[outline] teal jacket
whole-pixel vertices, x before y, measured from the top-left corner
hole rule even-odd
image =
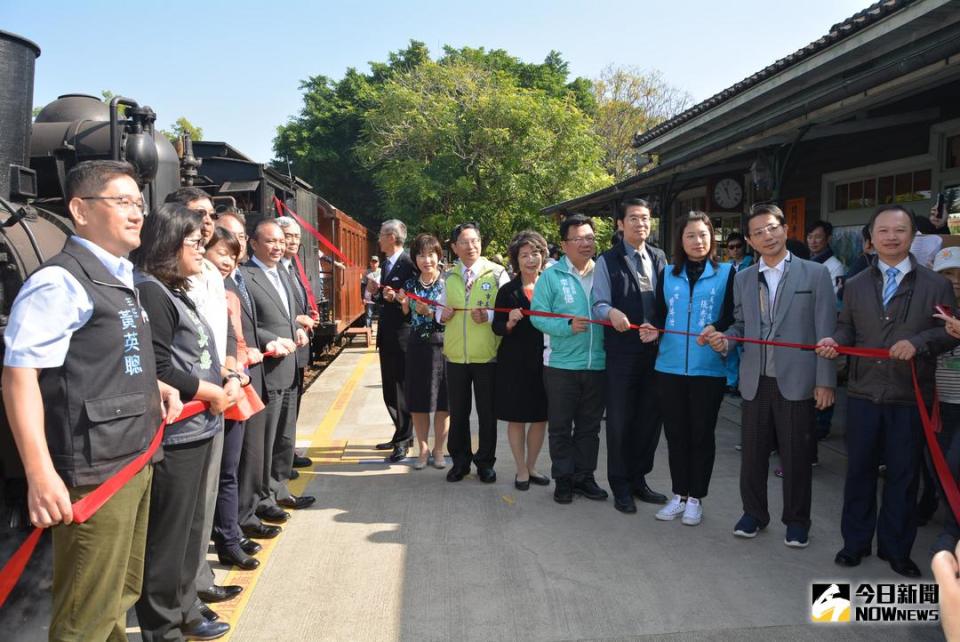
[[[603,327],[596,324],[589,324],[586,332],[574,333],[569,319],[531,316],[531,323],[544,334],[544,366],[568,370],[585,370],[596,371],[605,369],[605,354],[603,346]],[[530,310],[567,314],[592,318],[592,300],[590,292],[585,292],[575,271],[567,258],[563,258],[543,272],[536,284]]]

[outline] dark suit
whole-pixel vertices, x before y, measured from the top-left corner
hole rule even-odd
[[[642,488],[646,476],[652,469],[660,434],[661,421],[654,379],[654,366],[656,358],[656,344],[643,344],[636,331],[619,332],[609,327],[604,329],[606,360],[606,428],[608,481],[615,495],[628,495],[634,489]],[[633,255],[634,249],[621,241],[602,255],[596,264],[604,263],[594,279],[594,313],[606,320],[608,312],[599,306],[608,305],[625,313],[632,324],[654,322],[656,313],[655,293],[658,275],[662,274],[666,261],[663,251],[645,244],[645,252],[652,265],[652,273],[648,275],[651,289],[642,289]],[[597,282],[605,273],[608,296],[597,296]]]
[[[410,413],[406,410],[404,388],[406,339],[409,332],[409,322],[399,303],[384,301],[381,291],[374,300],[381,306],[377,337],[377,345],[379,352],[383,399],[395,427],[395,432],[390,441],[396,444],[402,444],[412,439],[412,425]],[[386,273],[389,256],[381,270],[380,286],[388,286],[398,291],[410,279],[417,275],[417,270],[408,253],[404,251]]]
[[[280,358],[267,357],[263,363],[265,409],[248,421],[247,431],[263,438],[263,464],[257,492],[257,507],[266,508],[276,504],[276,500],[291,497],[286,484],[292,469],[296,431],[297,397],[297,362],[295,354]],[[295,296],[288,281],[283,277],[282,266],[278,267],[280,282],[284,287],[287,301],[285,305],[267,273],[251,260],[241,268],[256,316],[258,348],[264,352],[267,344],[279,338],[295,340]],[[246,511],[241,514],[241,525],[257,524],[257,519],[248,506]]]
[[[294,299],[295,315],[305,315],[310,316],[310,309],[305,287],[301,281],[299,276],[299,272],[295,263],[291,262],[289,269],[284,268],[280,274],[285,274],[289,281],[289,285],[294,294]],[[309,343],[298,349],[296,355],[300,378],[298,383],[300,394],[302,394],[302,378],[303,370],[310,364],[311,348]]]

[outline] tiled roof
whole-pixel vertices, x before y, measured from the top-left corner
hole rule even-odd
[[[919,0],[881,0],[837,24],[833,25],[828,33],[812,43],[760,70],[752,75],[664,122],[634,137],[634,146],[640,146],[660,136],[668,131],[742,93],[763,81],[813,56],[827,48]]]

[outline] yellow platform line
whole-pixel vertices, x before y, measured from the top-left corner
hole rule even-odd
[[[244,590],[235,600],[218,604],[214,608],[221,616],[221,620],[231,622],[231,630],[220,640],[229,640],[235,630],[236,624],[245,608],[272,553],[283,533],[275,539],[259,541],[263,548],[256,557],[262,563],[254,571],[232,570],[227,574],[224,583],[243,586]],[[376,351],[372,349],[362,356],[320,423],[308,439],[308,448],[331,440],[334,431],[349,404],[358,384],[366,370],[376,358]],[[301,495],[309,482],[310,475],[301,474],[299,478],[288,483],[291,491],[295,495]]]

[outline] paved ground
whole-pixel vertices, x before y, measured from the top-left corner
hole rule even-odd
[[[474,475],[455,485],[445,482],[445,470],[414,471],[408,464],[386,465],[372,446],[392,433],[382,402],[376,354],[361,347],[345,350],[311,387],[304,399],[298,437],[318,464],[295,481],[294,489],[318,496],[316,506],[296,513],[278,539],[267,542],[256,572],[218,571],[221,582],[244,584],[248,588],[236,601],[215,607],[234,627],[230,637],[236,641],[295,640],[617,640],[647,638],[689,640],[908,639],[942,639],[938,626],[825,625],[808,623],[812,582],[900,581],[885,564],[874,557],[852,571],[834,566],[832,559],[841,544],[838,527],[845,460],[836,434],[823,445],[814,478],[814,508],[810,547],[799,551],[783,546],[783,526],[776,522],[753,541],[734,538],[730,532],[740,513],[738,478],[739,403],[731,397],[725,401],[717,431],[718,453],[710,495],[704,502],[704,521],[698,528],[654,520],[655,507],[640,504],[638,515],[623,516],[608,502],[577,499],[567,507],[552,502],[552,487],[515,491],[512,461],[502,428],[495,485],[482,485]],[[22,640],[45,639],[44,616],[49,607],[48,582],[35,576],[31,596],[18,596],[19,611],[0,614],[0,637]],[[665,444],[662,440],[650,484],[665,493],[670,488]],[[938,527],[922,528],[913,556],[931,582],[926,551]],[[771,514],[781,511],[780,481],[770,473]],[[605,451],[602,446],[597,479],[605,486]],[[540,471],[550,471],[547,452],[540,457]],[[842,407],[834,424],[842,425]]]

